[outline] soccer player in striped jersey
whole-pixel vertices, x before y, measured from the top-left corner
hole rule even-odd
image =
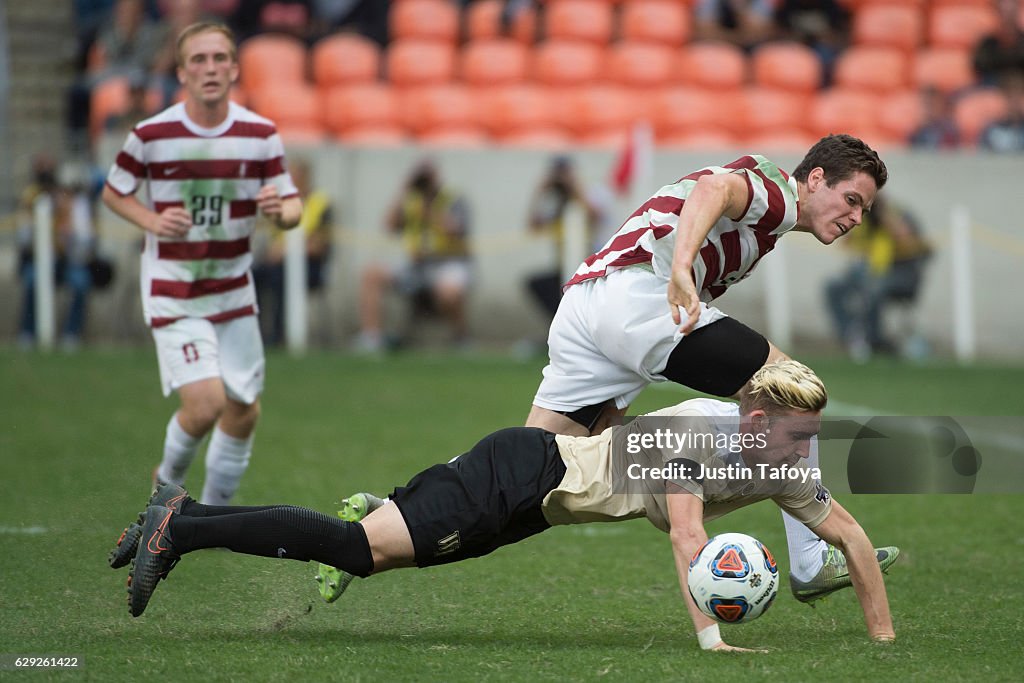
[[[183,29],[177,40],[177,74],[185,94],[185,100],[138,124],[127,138],[108,175],[102,199],[117,214],[139,227],[146,234],[140,273],[144,314],[155,340],[164,395],[177,390],[181,404],[167,426],[163,458],[154,475],[157,482],[181,483],[202,439],[213,430],[207,452],[203,502],[220,505],[231,500],[248,465],[264,379],[264,353],[257,320],[257,305],[251,271],[251,239],[258,211],[284,230],[299,224],[302,202],[285,166],[283,144],[272,122],[230,101],[229,93],[239,74],[236,43],[229,27],[214,23],[198,23]],[[134,196],[141,185],[148,191],[145,203]]]
[[[631,215],[600,251],[587,258],[568,282],[549,332],[549,359],[526,424],[569,436],[595,434],[620,421],[630,403],[651,382],[672,381],[718,397],[737,397],[755,372],[766,364],[787,357],[764,337],[710,304],[731,286],[747,277],[782,235],[792,230],[811,233],[822,243],[828,245],[857,226],[889,175],[876,151],[850,135],[829,135],[813,145],[791,176],[761,155],[748,155],[727,164],[702,168],[661,189]],[[800,600],[819,597],[818,584],[827,584],[831,573],[845,570],[843,557],[785,514],[791,561],[791,586]],[[817,467],[817,440],[813,442],[811,465]]]

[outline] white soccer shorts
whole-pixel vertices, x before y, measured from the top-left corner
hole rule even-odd
[[[614,399],[617,409],[626,408],[649,383],[667,381],[659,374],[665,367],[674,348],[683,337],[670,314],[667,301],[667,281],[643,267],[629,267],[571,287],[565,292],[549,331],[549,363],[543,370],[543,378],[534,400],[534,405],[554,411],[573,411]],[[702,302],[696,330],[726,316],[723,312]]]
[[[201,318],[186,318],[152,331],[157,350],[162,387],[165,396],[185,385],[204,379],[218,377],[222,378],[228,398],[246,404],[252,404],[262,392],[264,380],[265,362],[263,345],[256,316],[250,315],[215,324]]]

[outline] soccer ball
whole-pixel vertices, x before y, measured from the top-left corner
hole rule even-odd
[[[721,623],[739,623],[752,621],[763,614],[771,605],[776,595],[779,581],[777,564],[767,547],[753,537],[739,533],[726,533],[712,537],[696,552],[689,565],[688,588],[695,603],[703,613]]]

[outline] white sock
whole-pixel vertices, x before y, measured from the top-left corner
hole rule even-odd
[[[227,505],[238,488],[242,476],[247,468],[252,450],[253,434],[246,439],[239,439],[229,436],[218,427],[214,429],[206,455],[206,475],[201,500],[202,505]]]
[[[783,511],[782,515],[785,527],[787,538],[791,575],[799,581],[806,582],[812,579],[822,568],[827,544],[802,523]],[[810,468],[819,467],[818,439],[813,437],[810,444],[810,454],[803,466]]]
[[[164,445],[163,458],[156,475],[162,482],[182,485],[188,468],[193,461],[203,437],[194,437],[186,432],[181,426],[177,419],[177,412],[171,418],[167,426]]]

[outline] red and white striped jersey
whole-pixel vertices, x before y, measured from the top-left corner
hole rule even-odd
[[[709,302],[723,294],[728,287],[748,276],[760,259],[773,249],[778,237],[794,227],[799,216],[796,182],[773,163],[760,155],[749,155],[725,165],[706,167],[658,190],[655,195],[632,214],[601,250],[586,259],[564,288],[602,276],[620,268],[638,266],[650,268],[661,277],[670,278],[677,226],[681,210],[699,177],[708,174],[735,173],[744,175],[749,189],[749,205],[740,220],[734,221],[724,216],[715,223],[701,247],[693,268],[694,280],[703,302]]]
[[[161,238],[147,231],[142,258],[141,277],[143,307],[147,324],[157,328],[187,317],[199,317],[219,322],[257,313],[256,297],[250,269],[252,264],[251,241],[257,215],[257,196],[262,185],[274,184],[283,199],[299,194],[285,167],[283,144],[272,122],[232,102],[226,120],[214,129],[202,128],[189,119],[181,102],[138,124],[127,138],[108,175],[106,184],[122,196],[134,194],[141,184],[146,186],[148,196],[141,201],[158,213],[178,205],[191,213],[192,227],[185,239]]]

